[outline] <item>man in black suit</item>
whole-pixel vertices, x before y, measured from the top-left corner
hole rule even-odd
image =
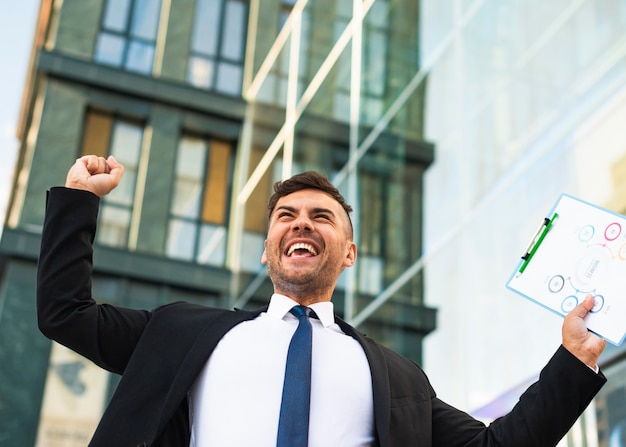
[[[423,371],[416,364],[378,344],[333,315],[331,297],[341,270],[354,264],[357,252],[349,214],[351,210],[334,186],[322,176],[308,171],[276,184],[269,205],[269,228],[262,258],[275,288],[268,307],[255,311],[232,311],[182,303],[172,303],[148,312],[99,304],[91,297],[92,249],[100,198],[118,185],[124,169],[113,157],[84,156],[70,168],[64,188],[52,188],[48,194],[38,273],[38,315],[40,328],[46,336],[73,349],[105,369],[123,375],[89,446],[103,447],[146,446],[276,446],[287,348],[298,323],[289,310],[297,304],[310,307],[318,317],[311,320],[313,345],[308,445],[312,447],[345,446],[442,446],[555,446],[606,381],[596,364],[606,342],[587,330],[583,319],[594,304],[589,296],[563,320],[563,342],[535,382],[521,397],[514,410],[487,426],[438,399]],[[290,447],[307,446],[305,442]]]

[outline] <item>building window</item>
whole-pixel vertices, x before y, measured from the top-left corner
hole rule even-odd
[[[268,103],[284,107],[287,101],[288,83],[290,72],[290,44],[288,40],[283,47],[258,94],[257,100]],[[291,31],[291,35],[290,39],[297,35],[300,40],[299,61],[297,69],[297,97],[300,98],[307,84],[306,76],[308,75],[311,55],[310,45],[311,39],[311,21],[310,12],[305,8],[301,13],[301,22],[300,27],[294,27]],[[282,0],[279,11],[278,32],[283,28],[291,13],[297,0]]]
[[[94,57],[95,61],[105,64],[123,68],[127,70],[147,74],[152,72],[155,49],[161,5],[161,0],[107,0],[102,18],[101,28],[96,45]]]
[[[188,82],[196,87],[213,90],[232,95],[237,95],[241,94],[245,42],[248,10],[248,2],[243,0],[197,0],[191,46],[191,51],[188,70]]]
[[[223,266],[225,262],[228,213],[231,189],[234,145],[228,142],[186,135],[181,138],[178,148],[173,195],[171,203],[166,254],[172,257],[204,264]]]
[[[81,155],[91,154],[106,157],[112,154],[124,167],[124,174],[118,186],[101,200],[98,230],[96,241],[101,244],[119,247],[127,247],[134,200],[143,135],[143,125],[139,123],[122,119],[110,114],[89,110],[86,117]]]
[[[386,74],[388,70],[387,58],[389,42],[389,12],[390,6],[387,0],[377,0],[372,6],[365,18],[363,25],[363,55],[362,102],[361,107],[363,124],[373,125],[379,120],[384,111],[384,99],[386,91]]]
[[[385,78],[389,29],[389,5],[387,0],[378,0],[372,5],[363,22],[362,76],[361,83],[361,119],[365,125],[374,125],[383,113],[385,88]],[[333,118],[346,122],[350,114],[350,96],[351,70],[348,52],[338,64],[337,86],[333,106]],[[335,42],[343,32],[352,18],[352,0],[340,0],[337,4],[337,18],[335,29]]]

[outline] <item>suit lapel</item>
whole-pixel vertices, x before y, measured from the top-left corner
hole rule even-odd
[[[372,379],[374,410],[375,425],[377,434],[377,438],[380,447],[389,447],[390,413],[391,402],[389,378],[387,367],[387,363],[379,345],[340,319],[335,317],[337,323],[344,332],[358,341],[365,353],[369,363]]]
[[[267,310],[267,306],[255,311],[246,311],[242,310],[221,312],[207,321],[199,331],[197,338],[188,351],[177,372],[172,385],[171,391],[168,395],[164,404],[164,408],[169,408],[173,411],[178,407],[197,378],[217,344],[230,329],[242,322],[254,319],[261,313]],[[161,424],[167,424],[167,418],[161,420]]]

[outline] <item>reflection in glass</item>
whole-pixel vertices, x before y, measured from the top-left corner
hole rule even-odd
[[[221,63],[218,68],[217,89],[222,92],[236,95],[241,91],[242,77],[242,66],[226,63]]]
[[[130,0],[109,0],[106,4],[103,22],[103,27],[110,30],[122,32],[126,29],[128,18]]]
[[[175,218],[170,221],[166,251],[166,252],[170,257],[192,261],[195,248],[196,229],[194,223]]]
[[[137,0],[134,8],[131,32],[132,36],[143,39],[153,41],[156,39],[160,8],[160,1],[148,0]]]
[[[133,71],[147,74],[151,72],[154,55],[154,47],[153,45],[135,41],[130,43],[126,65],[126,69]]]
[[[175,216],[196,219],[199,215],[200,203],[202,191],[204,171],[206,164],[206,143],[201,139],[185,137],[180,141],[178,156],[176,167],[176,177],[174,187],[174,195],[172,200],[171,211]]]
[[[214,56],[216,52],[220,19],[221,9],[222,4],[221,0],[198,0],[196,7],[193,33],[192,38],[192,51],[211,56]]]
[[[196,4],[194,25],[192,33],[191,52],[188,66],[187,81],[198,88],[215,89],[220,92],[236,96],[240,94],[243,74],[243,63],[248,3],[241,0],[198,0]]]
[[[229,1],[226,5],[225,18],[224,25],[225,35],[222,41],[221,53],[223,57],[235,60],[241,60],[243,54],[245,30],[244,28],[246,8],[241,1]]]
[[[125,45],[125,40],[121,37],[102,32],[99,36],[97,41],[94,58],[99,62],[115,66],[120,66],[122,62]]]
[[[226,258],[227,214],[230,191],[233,151],[232,143],[186,135],[181,138],[178,148],[172,199],[170,205],[170,215],[167,240],[165,250],[167,255],[176,258],[206,264],[223,266]]]
[[[110,154],[114,156],[124,167],[124,175],[121,180],[119,185],[106,196],[107,202],[119,204],[120,205],[131,206],[134,198],[135,184],[137,175],[141,145],[143,134],[143,128],[137,125],[121,121],[117,121],[114,125],[111,143]]]
[[[96,236],[98,242],[102,244],[123,247],[128,244],[130,224],[132,213],[143,134],[143,127],[133,123],[116,119],[109,115],[98,112],[90,112],[86,120],[86,132],[84,144],[87,145],[95,139],[109,137],[109,133],[98,131],[104,129],[111,129],[110,140],[102,142],[101,148],[107,152],[99,152],[98,155],[103,156],[113,155],[125,168],[124,174],[118,186],[102,198],[102,210],[99,217],[98,232]],[[82,154],[93,153],[88,145],[82,149]],[[97,118],[99,126],[88,126]]]
[[[226,240],[227,232],[225,227],[207,224],[202,224],[200,230],[198,253],[197,259],[199,264],[224,265],[226,254]]]
[[[208,88],[212,87],[214,64],[212,61],[198,57],[192,57],[189,64],[188,81],[194,86],[202,88]]]
[[[128,234],[131,215],[130,210],[104,204],[101,209],[100,214],[100,221],[98,227],[97,239],[99,243],[112,246],[121,247],[126,246],[128,239]]]
[[[100,32],[94,53],[94,61],[118,67],[123,67],[129,70],[141,73],[148,74],[152,72],[161,5],[161,0],[137,0],[133,3],[129,0],[107,0]],[[132,7],[132,16],[129,21],[128,15]]]

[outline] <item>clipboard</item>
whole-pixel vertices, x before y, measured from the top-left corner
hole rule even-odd
[[[562,194],[548,215],[543,220],[524,251],[507,284],[507,288],[561,316],[565,316],[572,310],[589,294],[594,295],[594,306],[585,319],[588,329],[619,347],[626,337],[626,217],[567,194]]]

